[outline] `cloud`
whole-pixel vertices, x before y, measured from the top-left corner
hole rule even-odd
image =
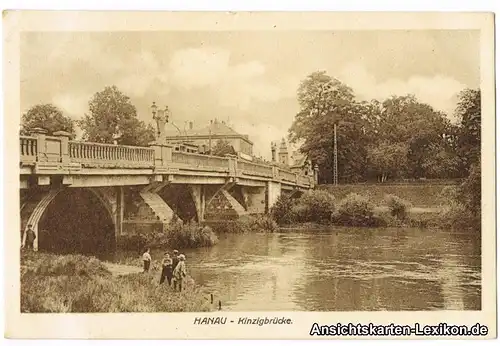
[[[428,104],[437,110],[446,112],[450,118],[453,118],[453,114],[456,104],[456,95],[467,86],[452,78],[441,75],[435,75],[431,77],[415,75],[405,80],[399,79],[390,79],[379,81],[371,74],[360,63],[352,63],[343,68],[340,74],[340,79],[351,87],[354,91],[357,97],[364,100],[376,99],[380,100],[395,95],[414,94],[420,101]]]
[[[65,115],[69,116],[76,120],[81,118],[88,110],[88,103],[92,95],[81,94],[77,94],[69,92],[67,93],[60,93],[55,95],[52,99],[52,103],[61,109]]]
[[[133,97],[144,97],[151,93],[153,88],[157,94],[164,95],[168,95],[170,91],[170,71],[163,69],[159,61],[153,53],[149,51],[142,51],[134,55],[123,64],[115,85],[126,94]]]
[[[252,101],[273,102],[285,96],[280,88],[266,79],[266,68],[260,61],[252,61],[236,64],[230,64],[231,53],[227,50],[214,47],[206,47],[197,49],[191,48],[178,51],[174,53],[169,65],[173,85],[186,90],[197,88],[210,88],[215,94],[221,106],[238,108],[244,110],[248,109]]]

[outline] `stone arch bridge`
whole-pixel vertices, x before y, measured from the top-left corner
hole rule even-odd
[[[246,214],[267,213],[281,193],[296,194],[315,187],[316,176],[301,175],[274,165],[265,165],[242,160],[232,156],[220,157],[173,151],[170,144],[153,144],[149,147],[140,147],[71,141],[67,133],[61,132],[50,136],[41,133],[20,137],[20,155],[21,235],[30,223],[37,234],[44,223],[50,227],[58,224],[58,218],[68,216],[77,222],[86,222],[102,214],[102,224],[106,225],[111,237],[115,238],[127,233],[131,225],[135,228],[150,225],[162,225],[168,223],[175,216],[185,221],[194,220],[198,222],[209,220],[237,217]],[[58,214],[58,210],[65,209],[64,215]],[[88,204],[86,213],[81,207]]]

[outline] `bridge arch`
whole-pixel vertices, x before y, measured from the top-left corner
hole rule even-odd
[[[81,237],[91,234],[100,241],[106,240],[102,246],[114,246],[114,235],[116,227],[116,221],[115,216],[116,202],[113,206],[113,199],[108,192],[99,188],[59,188],[46,191],[39,191],[34,193],[25,201],[21,207],[22,230],[24,235],[21,242],[25,242],[25,231],[30,223],[38,237],[35,242],[35,249],[52,250],[57,241],[50,242],[48,238],[56,238],[66,233],[76,239],[84,227],[88,231],[82,233]],[[77,239],[78,244],[85,243],[85,239]],[[43,231],[47,228],[56,232],[48,231]],[[79,252],[76,246],[72,247]],[[58,209],[63,209],[60,213]]]

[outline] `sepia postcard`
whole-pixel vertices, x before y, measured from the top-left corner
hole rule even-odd
[[[34,339],[268,339],[433,338],[496,339],[496,260],[494,18],[492,13],[274,12],[188,12],[4,11],[4,20],[5,226],[6,337]]]

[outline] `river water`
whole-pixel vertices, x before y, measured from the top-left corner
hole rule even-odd
[[[269,234],[229,234],[220,236],[220,242],[211,248],[185,250],[188,271],[198,285],[202,285],[207,292],[213,293],[216,300],[221,300],[223,310],[242,311],[371,311],[432,310],[481,310],[481,259],[480,238],[470,233],[453,233],[436,230],[406,229],[354,229],[340,228],[320,231],[275,233]],[[161,251],[153,252],[153,258],[161,259]],[[129,256],[124,253],[118,257]]]

